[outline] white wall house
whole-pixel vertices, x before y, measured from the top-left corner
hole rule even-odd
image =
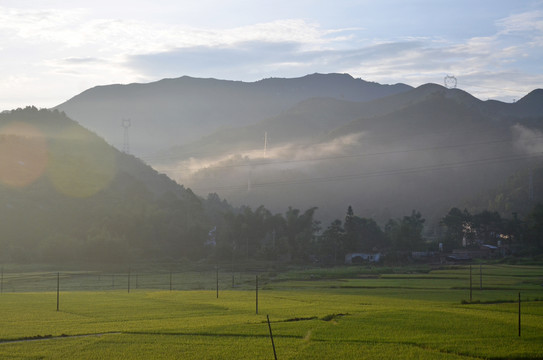
[[[375,253],[371,254],[367,253],[350,253],[345,256],[345,263],[348,264],[367,262],[379,262],[381,257],[381,253]]]

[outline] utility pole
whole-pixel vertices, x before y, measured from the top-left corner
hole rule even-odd
[[[469,268],[470,278],[470,304],[472,301],[472,268],[471,264]]]
[[[59,301],[60,285],[60,273],[57,273],[57,301],[56,310],[58,313],[59,309]]]
[[[256,284],[255,282],[256,286],[255,285],[256,292],[256,296],[255,300],[256,304],[256,313],[258,316],[258,275],[256,275]]]

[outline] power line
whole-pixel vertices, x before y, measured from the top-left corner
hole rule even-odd
[[[424,151],[432,151],[452,149],[475,146],[509,143],[514,140],[510,138],[505,139],[500,139],[485,141],[460,144],[439,146],[425,147],[410,149],[406,149],[385,151],[368,153],[363,153],[314,158],[308,159],[284,160],[273,161],[251,162],[240,164],[223,165],[209,166],[201,169],[211,169],[234,168],[249,167],[273,165],[278,165],[298,163],[303,163],[321,161],[337,160],[354,158],[376,156],[410,153]],[[191,170],[191,167],[178,167],[168,171],[172,173],[177,174],[185,170]],[[537,136],[535,137],[525,138],[528,140],[542,139],[543,136]]]
[[[179,153],[166,155],[167,154],[156,154],[139,156],[140,159],[151,162],[155,161],[155,162],[171,160],[184,160],[201,155],[207,156],[208,154],[204,152],[187,152],[183,153]],[[382,135],[380,136],[373,136],[371,139],[375,141],[402,139],[406,139],[404,135]],[[452,129],[445,129],[441,131],[421,132],[412,138],[419,137],[424,137],[443,134],[449,134]],[[466,134],[472,134],[474,130],[478,130],[482,127],[479,125],[475,125],[462,129],[465,130],[459,133],[459,135]],[[314,142],[296,146],[299,148],[305,148],[322,144],[321,142]],[[247,149],[244,151],[253,151],[254,149]]]
[[[524,156],[508,156],[480,159],[442,164],[427,165],[418,167],[406,168],[400,169],[382,170],[365,173],[359,173],[333,176],[301,179],[294,180],[272,181],[252,184],[253,188],[282,185],[294,185],[325,182],[330,182],[359,179],[395,175],[401,175],[414,174],[423,172],[453,169],[461,167],[486,165],[496,163],[511,161],[526,160],[532,158],[537,158],[543,155],[543,151],[535,154]],[[230,186],[221,186],[210,188],[192,188],[192,190],[222,190],[229,189],[233,190],[240,189],[244,189],[245,185],[232,185]]]

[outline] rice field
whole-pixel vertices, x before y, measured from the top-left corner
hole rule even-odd
[[[277,359],[543,359],[543,267],[534,266],[485,265],[472,267],[471,292],[468,266],[408,272],[398,270],[361,267],[295,270],[277,273],[259,273],[258,301],[255,274],[236,274],[234,287],[229,272],[219,273],[219,290],[217,294],[215,271],[173,274],[171,291],[169,273],[156,274],[153,283],[148,273],[148,288],[142,283],[128,287],[129,276],[117,274],[118,286],[111,286],[111,278],[103,274],[84,274],[90,278],[83,281],[83,275],[36,272],[4,274],[3,289],[0,299],[0,359],[275,359],[267,319],[269,315]],[[22,279],[27,279],[44,291],[32,291],[31,286],[23,285]],[[521,337],[519,333],[519,292],[521,296]],[[57,279],[60,284],[57,311]],[[100,281],[107,281],[103,288],[99,289]]]

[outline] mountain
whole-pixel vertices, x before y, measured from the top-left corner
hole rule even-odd
[[[287,79],[273,78],[252,82],[247,82],[193,78],[185,76],[177,79],[168,79],[146,84],[110,85],[91,88],[59,105],[55,109],[62,111],[85,127],[97,133],[119,149],[124,147],[124,130],[122,126],[123,119],[130,119],[128,134],[130,152],[140,156],[148,155],[170,147],[194,141],[222,127],[236,127],[249,125],[277,115],[304,100],[317,97],[326,97],[358,102],[371,100],[409,90],[411,87],[403,84],[383,85],[354,78],[346,74],[315,74],[297,78]]]
[[[527,122],[526,114],[536,116],[538,109],[533,110],[533,105],[523,106],[524,98],[514,105],[493,101],[484,102],[459,89],[447,89],[437,84],[425,84],[415,89],[368,102],[358,102],[329,98],[311,98],[298,103],[282,113],[251,125],[240,127],[221,128],[195,141],[172,147],[147,158],[153,164],[159,164],[164,160],[169,163],[171,159],[179,160],[222,152],[249,151],[264,145],[264,133],[275,146],[295,142],[306,144],[321,140],[325,135],[329,138],[359,131],[357,123],[363,123],[365,132],[371,127],[380,126],[382,131],[392,133],[396,130],[403,133],[407,124],[396,123],[403,115],[394,113],[409,107],[424,115],[415,114],[415,118],[420,120],[428,118],[423,112],[429,111],[440,116],[446,115],[447,110],[452,117],[461,108],[469,109],[475,117],[483,116],[509,124],[520,118]],[[454,99],[453,108],[440,109],[438,104],[430,104],[439,96]],[[438,124],[421,124],[420,127],[433,126]],[[379,117],[391,114],[382,121]],[[526,98],[534,96],[530,93]],[[453,123],[445,123],[446,127]],[[420,109],[414,109],[417,105]]]
[[[35,262],[65,263],[86,262],[120,263],[131,261],[192,257],[200,255],[210,224],[205,212],[203,201],[190,191],[131,155],[121,153],[95,134],[85,129],[62,113],[30,107],[0,114],[0,226],[2,230],[0,262]]]
[[[460,207],[475,196],[502,184],[514,173],[538,165],[543,117],[543,91],[538,88],[512,104],[492,100],[482,101],[460,89],[448,89],[436,84],[427,84],[414,88],[402,84],[386,85],[365,82],[345,74],[314,74],[294,79],[266,79],[252,83],[184,77],[147,84],[114,85],[92,88],[57,107],[91,130],[95,131],[120,148],[123,132],[120,119],[131,118],[131,125],[127,133],[131,150],[156,169],[199,194],[217,193],[235,205],[265,206],[276,212],[290,205],[300,208],[319,207],[317,216],[325,222],[342,216],[348,205],[352,205],[359,216],[373,217],[382,223],[417,209],[434,224],[452,205]]]
[[[321,219],[328,221],[343,214],[348,205],[352,205],[359,215],[373,217],[382,222],[417,209],[434,223],[452,206],[460,206],[473,197],[506,181],[513,173],[541,163],[538,154],[542,136],[539,132],[543,123],[543,114],[539,106],[543,101],[543,93],[536,90],[514,104],[480,100],[459,89],[448,89],[435,84],[427,84],[408,91],[362,103],[330,98],[314,98],[303,101],[278,115],[248,126],[220,129],[197,141],[173,148],[148,161],[154,166],[199,193],[217,192],[234,204],[265,205],[273,209],[291,205],[299,207],[318,206]]]
[[[304,100],[277,115],[247,126],[239,127],[234,126],[226,128],[223,127],[195,141],[172,147],[145,159],[152,164],[170,163],[172,159],[182,160],[194,157],[211,156],[222,152],[228,154],[234,151],[250,151],[263,146],[265,133],[268,141],[276,146],[288,144],[294,142],[300,144],[310,144],[320,140],[324,136],[334,130],[350,123],[361,117],[368,118],[386,114],[418,101],[426,96],[443,88],[438,85],[429,84],[420,87],[413,91],[407,91],[377,100],[365,102],[358,102],[332,98],[317,97]]]

